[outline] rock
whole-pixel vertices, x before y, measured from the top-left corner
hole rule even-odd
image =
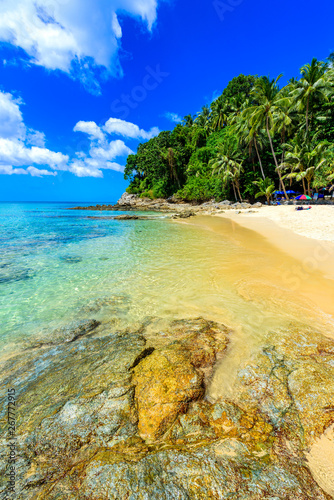
[[[142,325],[137,332],[122,331],[102,338],[81,337],[52,346],[43,346],[8,359],[1,366],[0,388],[3,393],[14,386],[19,404],[16,425],[18,459],[16,465],[16,496],[17,500],[96,499],[206,499],[235,498],[239,500],[279,499],[326,500],[330,498],[332,481],[322,474],[327,467],[328,457],[320,453],[318,438],[330,439],[333,422],[334,368],[334,342],[313,330],[298,326],[270,333],[262,346],[240,369],[233,393],[228,400],[207,401],[205,391],[218,358],[224,359],[230,333],[228,327],[200,318],[176,321],[160,331],[157,320],[148,324],[156,332],[156,345],[148,345],[143,335],[147,326]],[[6,450],[7,412],[5,405],[1,408],[1,450]],[[7,455],[4,451],[0,456],[1,493],[5,496]],[[316,480],[325,488],[328,494],[321,490]],[[154,342],[154,336],[150,333],[150,342]],[[319,471],[319,464],[326,467]]]
[[[103,308],[109,308],[113,310],[118,313],[123,310],[124,311],[128,310],[130,300],[128,296],[122,295],[115,295],[113,296],[103,297],[96,299],[91,300],[84,306],[80,310],[80,314],[90,314],[99,312]]]
[[[156,350],[149,356],[139,363],[134,370],[135,395],[139,419],[138,427],[140,435],[145,441],[149,443],[161,438],[175,420],[178,415],[186,412],[189,402],[203,398],[204,392],[204,381],[209,375],[217,359],[217,354],[225,351],[228,342],[227,331],[224,327],[220,327],[215,323],[199,318],[190,323],[176,322],[172,325],[170,335],[180,339],[165,347]]]
[[[90,333],[96,329],[101,323],[94,319],[90,320],[75,321],[67,325],[68,326],[61,327],[55,330],[48,335],[46,332],[43,332],[39,339],[34,339],[28,348],[34,348],[38,347],[47,346],[58,345],[64,343],[73,342],[79,338],[84,336]]]
[[[262,203],[261,202],[257,202],[252,205],[254,208],[261,208],[262,207]]]
[[[115,220],[138,220],[139,218],[139,216],[126,214],[122,214],[114,217]]]
[[[148,357],[143,360],[134,370],[135,395],[139,419],[138,427],[140,436],[148,443],[154,442],[162,436],[175,420],[178,414],[186,412],[188,403],[203,396],[202,377],[187,358],[186,354],[179,350],[179,346],[171,346],[160,350],[156,350]]]
[[[195,213],[191,211],[185,211],[172,215],[172,217],[170,218],[175,219],[184,218],[188,218],[195,215]]]
[[[138,195],[134,194],[130,194],[126,192],[124,192],[121,197],[117,202],[117,205],[131,205],[137,201],[138,201],[139,198]]]

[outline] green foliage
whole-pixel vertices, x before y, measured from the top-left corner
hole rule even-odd
[[[273,181],[269,178],[267,177],[264,179],[260,179],[257,181],[253,181],[253,184],[256,185],[257,189],[257,193],[255,194],[255,198],[262,197],[266,197],[268,204],[270,204],[270,201],[271,197],[275,190],[275,185]]]
[[[205,105],[197,115],[189,114],[171,131],[165,131],[139,146],[136,154],[129,155],[123,176],[130,182],[127,192],[150,198],[165,198],[175,194],[189,201],[204,201],[210,199],[253,199],[257,196],[265,196],[269,202],[272,190],[291,188],[309,190],[325,186],[334,181],[334,82],[333,54],[328,59],[330,64],[313,59],[311,63],[301,67],[301,78],[292,78],[284,88],[279,87],[280,76],[275,78],[239,75],[231,80],[221,95],[209,105]]]

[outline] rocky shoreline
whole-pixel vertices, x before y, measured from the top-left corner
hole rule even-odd
[[[220,214],[230,210],[234,210],[238,213],[252,213],[254,209],[259,209],[263,206],[261,202],[257,202],[253,204],[246,202],[233,202],[226,200],[219,202],[212,200],[200,204],[192,203],[188,203],[173,197],[166,199],[157,199],[141,198],[137,195],[133,194],[124,193],[115,205],[105,205],[79,206],[70,208],[71,210],[120,211],[148,211],[166,213],[168,218],[185,218],[196,215],[211,215]],[[315,201],[311,200],[306,202],[291,200],[281,202],[282,205],[329,205],[334,206],[332,201]],[[123,215],[119,216],[108,216],[108,218],[124,220],[137,219],[147,219],[147,216],[138,216]]]
[[[115,205],[97,205],[85,207],[80,206],[69,208],[72,210],[120,211],[148,211],[168,213],[172,216],[181,217],[187,217],[198,214],[207,215],[217,213],[222,213],[227,210],[243,210],[259,208],[263,205],[259,202],[253,204],[242,202],[233,203],[227,200],[220,202],[211,201],[200,204],[187,203],[172,197],[168,199],[156,199],[152,200],[148,198],[142,198],[133,194],[124,193]],[[125,216],[111,216],[112,218],[125,219],[136,218],[140,219],[140,216]]]
[[[17,461],[16,466],[16,499],[88,499],[92,500],[111,499],[168,499],[193,500],[233,498],[240,500],[281,499],[307,500],[329,500],[334,493],[333,477],[324,475],[322,464],[312,460],[312,447],[334,421],[333,410],[334,378],[334,342],[311,329],[296,326],[287,331],[271,332],[262,347],[245,365],[240,367],[233,398],[210,402],[207,398],[207,390],[218,360],[224,359],[233,332],[227,327],[202,318],[175,321],[161,331],[158,322],[151,320],[136,329],[106,334],[99,322],[92,319],[56,332],[51,342],[32,343],[25,352],[4,362],[1,369],[1,387],[3,395],[11,386],[15,389],[18,405],[16,416]],[[2,447],[0,466],[2,494],[6,490],[7,440],[7,412],[4,406],[1,413]],[[145,332],[149,327],[149,343]]]

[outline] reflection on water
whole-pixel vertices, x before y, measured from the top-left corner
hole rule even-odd
[[[334,289],[332,280],[326,279],[319,270],[309,273],[297,290],[288,272],[298,265],[298,259],[283,253],[262,236],[227,220],[209,217],[196,217],[186,224],[163,220],[132,220],[90,219],[80,211],[65,211],[64,206],[54,205],[0,205],[0,226],[2,234],[8,234],[8,239],[1,244],[0,277],[0,346],[9,350],[15,348],[32,336],[44,334],[76,320],[93,318],[106,323],[107,327],[121,328],[145,321],[149,318],[161,318],[161,325],[172,320],[202,316],[226,324],[234,329],[228,356],[218,368],[209,395],[214,398],[229,390],[237,367],[258,346],[269,331],[296,321],[311,324],[327,334],[333,330]]]

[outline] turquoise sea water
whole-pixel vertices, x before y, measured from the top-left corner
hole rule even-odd
[[[227,293],[216,289],[214,281],[214,269],[208,271],[210,251],[205,234],[200,237],[198,229],[166,221],[166,215],[142,213],[142,215],[154,215],[155,220],[119,221],[108,218],[122,212],[67,210],[79,203],[0,203],[0,348],[3,353],[19,348],[35,337],[49,337],[55,329],[78,320],[93,319],[112,322],[117,327],[128,327],[150,317],[167,317],[171,319],[206,313],[219,302],[223,305]],[[214,298],[208,293],[202,294],[204,289],[213,291]]]
[[[0,203],[0,337],[0,347],[8,346],[37,333],[50,331],[71,321],[102,313],[93,302],[99,299],[100,303],[114,295],[123,297],[122,305],[125,313],[129,305],[128,295],[136,275],[136,266],[140,264],[140,272],[142,273],[149,258],[149,250],[153,241],[157,242],[154,235],[167,229],[159,220],[141,221],[140,225],[130,221],[116,221],[104,218],[116,213],[105,212],[68,210],[68,208],[78,204],[64,203]]]
[[[251,349],[270,329],[295,320],[303,320],[309,324],[322,314],[310,301],[286,289],[280,280],[283,257],[285,269],[296,265],[275,249],[262,237],[224,219],[219,219],[219,232],[167,220],[164,214],[150,214],[146,211],[142,215],[154,215],[154,220],[113,220],[109,218],[120,213],[82,210],[67,210],[75,203],[0,203],[0,351],[5,355],[24,346],[35,338],[49,338],[55,329],[80,320],[95,319],[101,322],[107,333],[115,329],[134,328],[145,321],[168,320],[202,316],[228,325],[235,329],[233,340],[238,342],[238,357],[243,348]]]

